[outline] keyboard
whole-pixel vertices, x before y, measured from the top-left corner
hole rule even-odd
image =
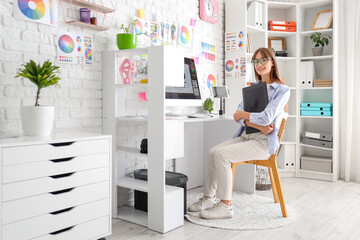
[[[189,118],[209,118],[213,117],[212,115],[201,113],[196,113],[188,115]]]

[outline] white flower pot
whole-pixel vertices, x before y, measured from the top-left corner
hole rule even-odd
[[[21,119],[24,135],[29,136],[50,136],[53,126],[54,118],[54,106],[21,106]]]
[[[312,47],[313,56],[322,56],[323,54],[324,47],[314,47],[313,49]]]

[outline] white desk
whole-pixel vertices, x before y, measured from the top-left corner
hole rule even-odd
[[[214,146],[224,141],[232,138],[240,126],[232,119],[234,118],[227,116],[229,117],[195,118],[189,118],[183,119],[184,123],[184,158],[177,158],[175,162],[175,171],[187,175],[189,179],[187,185],[188,189],[194,188],[199,186],[203,186],[206,180],[208,152]],[[235,176],[234,189],[235,190],[248,193],[255,193],[255,165],[242,165],[244,166],[237,167]]]

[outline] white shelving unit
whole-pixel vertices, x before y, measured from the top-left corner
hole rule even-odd
[[[304,3],[296,3],[261,1],[263,8],[263,28],[261,29],[251,26],[247,23],[247,11],[242,15],[242,11],[252,2],[257,0],[226,0],[226,31],[238,31],[246,29],[245,35],[250,34],[252,49],[251,53],[237,52],[249,62],[255,50],[261,47],[268,47],[268,37],[285,37],[285,47],[288,52],[288,57],[276,57],[280,74],[284,79],[285,84],[289,86],[291,94],[288,104],[288,111],[289,115],[282,144],[286,148],[295,148],[295,157],[291,156],[295,161],[295,168],[285,170],[281,170],[281,176],[292,177],[301,177],[332,181],[336,181],[339,177],[339,150],[338,79],[338,18],[339,0],[328,0],[312,1]],[[301,77],[300,66],[301,61],[313,61],[317,79],[333,79],[333,87],[316,88],[312,87],[302,88],[300,84]],[[333,173],[324,173],[313,171],[305,171],[300,169],[300,159],[301,155],[312,155],[332,158]],[[333,102],[333,116],[328,117],[306,116],[300,116],[300,102]],[[332,149],[311,146],[302,144],[302,137],[305,131],[309,131],[332,134],[334,139]],[[328,29],[312,31],[311,27],[318,11],[333,9],[333,25]],[[312,56],[311,48],[313,47],[310,37],[315,32],[319,32],[323,35],[332,37],[329,45],[325,47],[323,56]],[[296,32],[267,31],[267,24],[269,20],[296,21]],[[226,109],[234,109],[242,100],[241,90],[235,88],[236,98],[232,93],[232,98],[227,100]],[[233,79],[226,79],[226,83],[233,93]],[[244,80],[236,80],[242,83],[241,88],[245,87]],[[230,50],[225,54],[233,54]]]
[[[183,53],[180,49],[163,46],[119,51],[103,52],[103,131],[113,136],[114,183],[113,188],[113,216],[128,221],[144,226],[156,231],[165,233],[184,224],[184,192],[183,188],[165,185],[165,160],[184,156],[184,129],[183,122],[174,120],[170,121],[165,121],[165,86],[178,86],[183,84],[184,58]],[[121,84],[118,69],[125,58],[138,55],[148,55],[148,83],[146,87],[141,84]],[[141,154],[139,148],[130,147],[125,143],[118,143],[119,136],[118,127],[122,127],[122,122],[128,123],[137,121],[146,122],[148,130],[146,134],[149,140],[148,154]],[[118,188],[127,189],[132,189],[148,193],[148,212],[141,211],[118,202]],[[145,90],[148,101],[146,117],[135,117],[130,112],[126,104],[128,92],[134,92],[137,88],[141,92]],[[128,177],[126,155],[142,157],[147,159],[148,173],[148,182]]]

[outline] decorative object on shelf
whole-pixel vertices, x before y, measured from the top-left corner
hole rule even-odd
[[[86,35],[78,34],[67,32],[59,32],[57,35],[57,57],[59,62],[64,63],[80,64],[85,65],[92,64],[92,47],[93,49],[92,37]]]
[[[213,101],[210,97],[206,99],[203,104],[203,109],[204,111],[208,111],[210,114],[213,110]]]
[[[86,23],[90,24],[90,13],[91,13],[90,9],[86,8],[80,8],[80,21]]]
[[[54,119],[54,106],[40,106],[39,104],[40,92],[42,88],[48,87],[54,85],[59,86],[57,82],[61,79],[58,77],[59,71],[59,67],[54,65],[49,60],[45,61],[42,65],[38,64],[38,65],[32,60],[31,60],[17,71],[17,75],[14,77],[21,77],[27,79],[37,86],[36,98],[34,106],[21,106],[21,117],[22,127],[25,135],[34,136],[49,136],[52,130]]]
[[[131,60],[132,59],[126,58],[122,63],[119,69],[120,75],[122,80],[124,84],[132,84],[135,74],[136,70],[135,66]]]
[[[287,57],[287,53],[289,53],[285,50],[283,51],[275,51],[275,56],[283,57]]]
[[[140,153],[148,153],[148,139],[143,139],[141,140],[140,149]]]
[[[91,17],[90,19],[90,23],[93,25],[97,25],[97,18],[95,17]]]
[[[269,37],[268,40],[268,47],[273,49],[275,53],[278,51],[283,51],[287,50],[285,48],[285,38],[281,37]]]
[[[333,85],[333,80],[331,79],[314,79],[313,82],[313,87],[332,87]]]
[[[34,0],[30,1],[26,0],[13,0],[14,12],[14,17],[17,19],[25,20],[53,26],[57,26],[58,12],[57,6],[57,2],[52,0]]]
[[[123,23],[120,28],[123,32],[124,33],[117,34],[117,45],[119,49],[119,50],[128,49],[132,49],[137,47],[137,34],[135,33],[130,33],[130,29],[132,26],[135,27],[137,23],[138,19],[136,19],[132,22],[126,27],[125,27]]]
[[[216,0],[200,0],[199,5],[199,9],[200,13],[199,14],[201,19],[204,21],[211,23],[217,23],[218,19],[219,11],[218,1]]]
[[[112,24],[115,14],[111,14],[112,15],[111,20],[108,14],[115,12],[114,7],[112,0],[95,1],[81,0],[59,0],[62,10],[63,16],[65,23],[79,27],[86,28],[96,31],[104,31],[109,29]],[[97,19],[102,19],[94,23],[96,24],[91,23],[90,16],[90,11],[92,11],[92,14],[95,15]],[[78,14],[76,14],[78,11],[78,7],[81,7],[80,12],[80,19]],[[84,12],[84,15],[82,15],[81,8]],[[73,13],[68,16],[68,12]],[[69,10],[71,11],[64,11]]]
[[[322,56],[324,48],[324,46],[328,45],[329,43],[329,39],[331,39],[331,36],[321,36],[321,33],[317,32],[314,32],[310,37],[310,38],[315,45],[315,46],[312,50],[314,56]]]
[[[327,11],[322,11],[318,12],[315,18],[312,26],[312,30],[316,30],[327,29],[330,27],[333,17],[333,11],[331,10],[325,10]]]

